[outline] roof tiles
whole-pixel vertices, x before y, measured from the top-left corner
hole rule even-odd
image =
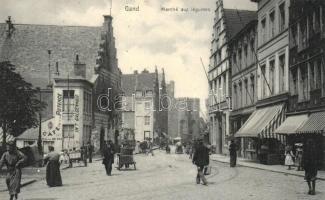
[[[16,65],[17,70],[24,77],[26,81],[30,82],[36,87],[44,87],[48,84],[49,60],[48,50],[51,50],[51,57],[50,61],[51,65],[51,73],[54,74],[55,68],[55,63],[58,62],[59,70],[61,76],[66,77],[68,73],[72,74],[73,72],[74,61],[77,54],[79,55],[80,62],[85,63],[87,70],[87,80],[93,75],[101,39],[102,27],[72,26],[41,25],[27,24],[14,24],[15,29],[12,36],[8,39],[6,32],[7,24],[3,23],[0,23],[0,61],[6,60],[10,60],[12,64]]]

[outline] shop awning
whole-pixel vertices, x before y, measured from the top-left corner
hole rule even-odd
[[[248,119],[238,131],[235,135],[235,137],[273,137],[272,135],[274,131],[282,121],[283,119],[283,104],[279,104],[281,105],[277,105],[256,109],[258,110],[254,111]]]
[[[275,133],[280,134],[296,134],[296,132],[299,128],[303,126],[308,119],[308,115],[306,114],[302,114],[304,115],[299,115],[291,116],[287,117],[285,121],[276,129]]]
[[[305,124],[298,129],[297,130],[296,132],[299,133],[323,133],[325,129],[325,112],[318,112],[316,113],[312,113],[309,118],[305,123]]]
[[[16,138],[8,133],[6,135],[6,142],[12,141],[16,140],[14,139]],[[1,127],[0,128],[0,143],[2,143],[3,135],[3,131]]]

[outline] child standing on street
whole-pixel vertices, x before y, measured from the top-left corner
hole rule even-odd
[[[288,166],[288,170],[291,170],[291,166],[295,165],[294,164],[294,161],[293,160],[294,156],[292,150],[290,146],[287,146],[285,150],[285,165]]]

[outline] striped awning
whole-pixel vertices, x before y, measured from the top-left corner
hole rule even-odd
[[[325,112],[315,112],[317,113],[312,113],[309,118],[305,123],[305,124],[298,129],[297,130],[296,132],[301,134],[302,133],[323,133],[325,129]]]
[[[15,140],[15,137],[7,133],[6,138],[6,142],[13,141]],[[3,131],[1,127],[0,130],[0,143],[2,143]]]
[[[283,104],[278,104],[280,105],[276,105],[257,109],[258,110],[254,111],[245,123],[238,131],[235,135],[235,137],[257,137],[272,138],[276,138],[277,136],[273,134],[275,129],[280,125],[284,118],[283,113],[284,108]]]
[[[308,119],[308,115],[307,114],[303,114],[301,115],[296,115],[287,117],[285,121],[276,129],[275,133],[280,134],[287,134],[285,135],[292,134],[296,134],[296,132],[299,128],[303,126]]]

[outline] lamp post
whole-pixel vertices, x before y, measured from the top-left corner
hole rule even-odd
[[[39,129],[38,142],[37,140],[38,149],[41,156],[43,154],[42,143],[42,125],[41,127],[42,123],[42,115],[40,110],[39,113]],[[40,104],[42,99],[41,93],[41,90],[38,86],[37,89],[39,92],[39,98]]]

